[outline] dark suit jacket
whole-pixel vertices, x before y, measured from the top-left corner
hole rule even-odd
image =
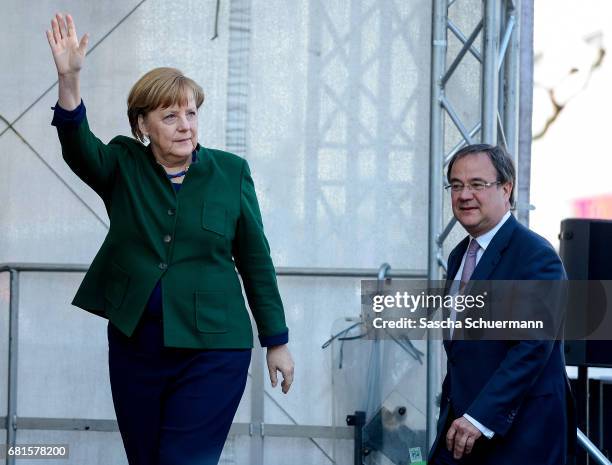
[[[576,436],[573,403],[565,370],[562,341],[496,341],[454,340],[443,343],[448,357],[447,374],[443,383],[438,433],[432,452],[438,443],[444,448],[447,421],[468,414],[495,433],[493,440],[479,439],[468,459],[468,463],[487,465],[519,464],[523,465],[564,464],[568,446],[572,449]],[[546,240],[520,224],[512,215],[495,235],[475,268],[471,280],[565,280],[566,275],[560,259],[552,247]],[[469,242],[468,236],[449,254],[447,285],[454,279]]]
[[[237,155],[197,146],[196,162],[192,164],[178,194],[149,149],[134,139],[119,135],[105,145],[93,135],[85,119],[73,124],[64,124],[57,127],[64,158],[72,170],[103,198],[110,220],[110,229],[74,299],[73,304],[108,319],[127,336],[132,334],[157,282],[161,280],[163,301],[164,339],[166,346],[189,348],[252,348],[252,334],[250,318],[245,305],[236,268],[240,272],[247,298],[261,337],[273,337],[287,332],[282,304],[252,180],[247,162]]]

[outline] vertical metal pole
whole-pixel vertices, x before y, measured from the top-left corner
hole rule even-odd
[[[588,402],[589,393],[588,378],[588,366],[579,365],[578,368],[578,374],[575,386],[574,394],[576,401],[576,416],[578,429],[584,431],[587,437],[589,436],[589,422],[588,413],[589,409]],[[579,461],[582,457],[581,463],[588,464],[589,456],[588,451],[577,449],[577,458]]]
[[[429,239],[428,248],[428,280],[441,280],[441,272],[439,261],[441,254],[441,246],[438,239],[443,227],[443,185],[444,143],[443,110],[441,104],[441,99],[443,92],[441,79],[444,73],[446,64],[447,42],[447,15],[448,7],[447,0],[434,0],[433,4],[432,21],[431,93],[430,114],[430,152],[429,175],[429,218],[428,235]],[[436,413],[435,398],[440,389],[441,373],[441,343],[428,337],[427,344],[427,384],[426,415],[427,449],[429,451],[435,439],[436,433]]]
[[[604,426],[603,416],[604,398],[604,385],[607,384],[606,380],[600,379],[599,382],[599,398],[598,421],[598,425],[599,437],[598,446],[600,450],[604,450],[604,430],[603,432]]]
[[[9,349],[8,372],[8,384],[7,388],[8,395],[6,424],[7,436],[6,441],[7,447],[15,446],[17,429],[16,430],[17,403],[18,343],[18,317],[19,295],[19,271],[12,269],[10,271],[10,290],[9,313]],[[15,456],[8,456],[6,461],[7,465],[15,465]]]
[[[228,58],[227,97],[226,146],[229,151],[247,158],[249,153],[248,132],[249,113],[248,103],[249,87],[250,43],[252,18],[251,14],[252,0],[230,0],[229,5],[229,35]],[[264,359],[263,348],[255,347],[252,352],[251,373],[251,402],[250,439],[250,463],[254,465],[263,465],[264,455],[263,433],[264,413],[264,378],[263,373]]]
[[[325,85],[323,77],[323,65],[322,47],[325,19],[325,11],[321,0],[308,0],[308,51],[307,58],[306,95],[304,149],[304,223],[308,227],[307,231],[315,237],[318,231],[317,212],[317,206],[321,195],[318,181],[319,159],[320,147],[324,138],[320,132],[322,109],[322,104],[325,100],[323,89]]]
[[[250,463],[253,465],[263,465],[264,461],[263,426],[264,422],[264,362],[265,364],[264,350],[257,346],[253,348],[251,367],[251,428]]]
[[[499,46],[499,36],[500,14],[501,5],[499,0],[484,0],[484,26],[483,30],[484,38],[484,46],[481,89],[482,89],[481,114],[482,127],[481,132],[481,142],[495,145],[497,142],[497,124],[499,75],[498,71],[497,62]]]
[[[248,111],[250,48],[251,14],[251,0],[230,0],[229,5],[229,30],[227,90],[226,100],[227,118],[225,132],[227,150],[243,157],[248,157],[248,123],[249,115]]]
[[[512,1],[506,0],[505,11],[505,15],[507,19],[514,17],[516,21],[512,33],[505,56],[503,72],[503,111],[503,125],[506,138],[508,152],[514,159],[516,167],[518,165],[518,119],[519,71],[519,58],[518,54],[519,48],[520,22],[518,17],[520,10],[520,0],[515,0],[515,6]]]
[[[591,395],[590,390],[591,386],[590,379],[588,375],[589,371],[589,367],[584,367],[585,373],[584,375],[585,379],[585,395],[586,423],[584,431],[587,437],[591,437],[591,418],[590,411]],[[587,453],[586,458],[586,465],[589,465],[591,462],[591,454]]]
[[[525,227],[529,225],[530,182],[531,164],[532,124],[533,92],[533,30],[534,6],[532,1],[525,1],[520,4],[519,10],[520,14],[519,27],[520,32],[519,47],[519,81],[519,116],[518,155],[519,159],[518,168],[517,204],[524,207],[517,212],[518,219]]]
[[[363,463],[364,452],[363,441],[363,429],[365,424],[365,420],[366,416],[364,411],[355,411],[355,415],[349,415],[347,418],[347,425],[354,427],[354,446],[353,461],[354,465],[362,465]]]

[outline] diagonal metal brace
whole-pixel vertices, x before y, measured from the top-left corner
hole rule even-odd
[[[448,19],[447,24],[448,28],[455,36],[460,42],[465,45],[468,39],[459,28],[452,20]],[[471,44],[469,47],[469,52],[482,64],[482,56],[478,50]]]
[[[443,107],[447,112],[449,116],[457,128],[460,132],[462,136],[468,143],[468,144],[472,144],[472,138],[466,127],[462,123],[460,118],[452,105],[448,99],[443,95],[441,96],[440,102]]]
[[[448,80],[452,75],[473,43],[483,27],[483,20],[481,20],[475,28],[450,66],[442,78],[441,85],[444,86]]]

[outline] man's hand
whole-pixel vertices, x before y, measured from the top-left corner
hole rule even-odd
[[[482,436],[482,433],[469,421],[465,417],[461,417],[453,421],[446,435],[446,445],[448,450],[453,453],[454,460],[459,460],[466,454],[470,454],[476,440]]]
[[[294,363],[286,344],[283,345],[270,347],[268,347],[266,356],[270,379],[273,388],[277,386],[277,370],[281,372],[283,379],[281,384],[282,392],[286,394],[289,390],[293,381],[294,371]]]

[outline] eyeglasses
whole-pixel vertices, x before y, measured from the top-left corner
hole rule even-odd
[[[453,193],[457,193],[462,192],[466,187],[470,191],[474,191],[479,192],[490,187],[494,185],[501,184],[501,181],[489,182],[479,181],[475,181],[466,185],[459,182],[454,182],[449,184],[444,187],[448,192],[449,188]]]

